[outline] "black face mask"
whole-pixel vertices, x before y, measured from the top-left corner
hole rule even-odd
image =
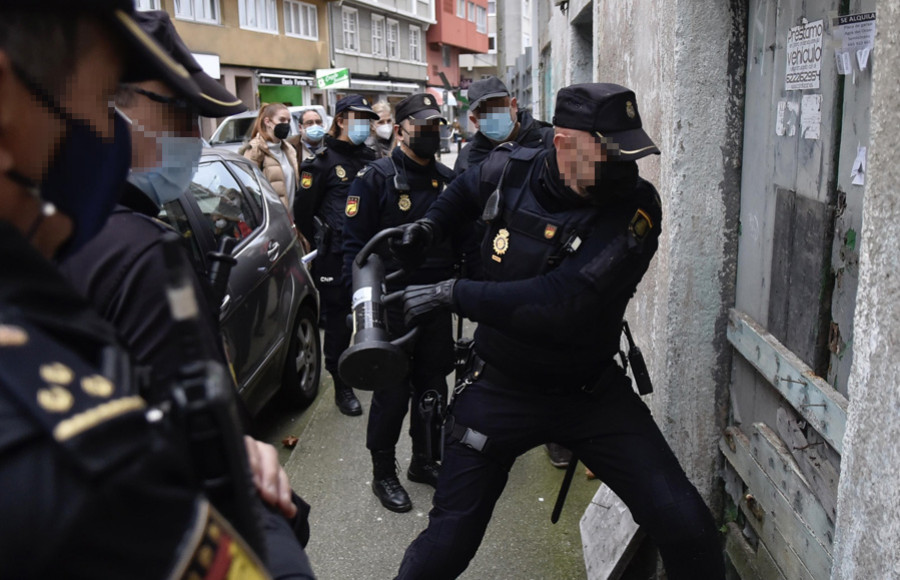
[[[440,148],[440,133],[437,131],[424,131],[414,135],[406,130],[407,138],[407,146],[419,157],[425,159],[432,159]]]
[[[585,188],[589,197],[596,203],[605,203],[611,201],[614,196],[624,197],[635,188],[638,175],[638,169],[636,161],[625,161],[619,162],[607,161],[595,165],[595,185]]]
[[[276,124],[273,130],[273,134],[277,139],[282,140],[286,138],[290,133],[290,123],[288,122]]]

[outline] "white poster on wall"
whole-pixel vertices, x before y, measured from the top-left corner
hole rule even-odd
[[[822,45],[824,33],[824,20],[819,20],[790,28],[787,38],[786,47],[786,57],[785,90],[815,89],[819,88],[823,54]]]

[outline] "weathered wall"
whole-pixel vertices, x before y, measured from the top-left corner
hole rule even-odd
[[[642,174],[657,185],[664,203],[663,238],[656,260],[631,306],[629,317],[646,352],[656,390],[650,403],[657,421],[689,475],[705,497],[711,497],[718,472],[716,444],[724,424],[724,402],[730,371],[730,351],[724,337],[727,307],[732,304],[739,195],[744,47],[744,2],[725,3],[718,0],[684,0],[664,2],[598,1],[594,17],[596,80],[616,82],[635,89],[645,129],[658,144],[663,155],[640,162]]]
[[[900,166],[896,163],[897,129],[900,125],[900,43],[900,8],[895,2],[879,2],[876,43],[874,51],[871,129],[860,261],[860,280],[854,327],[854,358],[848,386],[850,405],[839,486],[835,557],[832,579],[900,578],[900,488],[897,484],[897,475],[900,470],[900,388],[900,252]]]

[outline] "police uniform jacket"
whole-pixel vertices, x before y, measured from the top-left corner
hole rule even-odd
[[[199,555],[226,547],[233,535],[195,488],[185,456],[147,420],[145,402],[134,393],[127,356],[117,345],[114,332],[69,286],[59,273],[10,225],[0,221],[0,259],[5,273],[0,279],[0,461],[0,514],[0,578],[155,578],[185,574],[189,568],[205,576],[211,563]],[[244,558],[255,569],[259,563],[238,544],[222,552],[227,566]]]
[[[147,372],[147,384],[158,390],[176,377],[179,366],[185,363],[183,348],[165,293],[165,282],[168,270],[162,250],[161,235],[173,230],[166,224],[156,219],[159,209],[144,193],[130,183],[126,183],[120,202],[99,234],[78,251],[60,263],[60,270],[79,293],[88,298],[95,310],[115,327],[135,362]],[[209,286],[191,275],[195,295],[200,306],[197,328],[199,335],[196,346],[203,355],[226,365],[220,346],[218,312],[212,310],[207,299]],[[147,390],[141,393],[151,401],[157,401],[166,394]],[[185,269],[193,271],[186,254],[180,255]]]
[[[484,281],[458,280],[453,291],[454,311],[479,324],[475,334],[475,350],[483,360],[509,376],[528,383],[577,388],[597,380],[618,350],[625,308],[658,246],[661,217],[660,200],[653,186],[635,175],[631,181],[605,193],[600,204],[581,197],[565,186],[559,177],[554,150],[536,150],[505,143],[496,149],[482,166],[471,168],[455,180],[425,215],[437,223],[437,239],[464,222],[479,218],[503,175],[498,212],[488,223],[481,251]]]
[[[550,124],[534,119],[530,112],[526,110],[520,110],[517,114],[517,120],[519,124],[519,130],[514,142],[525,147],[542,148],[552,148],[554,130]],[[458,176],[471,166],[480,165],[497,145],[478,131],[474,136],[461,150],[454,165],[454,170]]]
[[[382,230],[410,223],[422,217],[444,189],[445,185],[453,181],[454,173],[450,168],[436,161],[423,166],[409,159],[398,146],[388,158],[382,158],[362,169],[351,187],[347,200],[346,217],[343,234],[344,284],[350,285],[352,262],[362,247],[376,234]],[[440,281],[452,276],[456,255],[454,251],[454,240],[449,239],[430,249],[425,262],[398,284],[404,285],[432,283]],[[389,273],[400,269],[400,264],[385,253],[385,270]],[[400,191],[396,186],[395,176],[406,182],[409,191]]]

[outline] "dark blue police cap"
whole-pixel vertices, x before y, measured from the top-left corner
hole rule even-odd
[[[380,118],[378,114],[373,111],[371,107],[371,103],[363,96],[356,94],[350,94],[337,101],[335,108],[335,116],[346,110],[368,114],[371,118],[376,120]]]
[[[504,83],[494,76],[471,83],[467,93],[469,101],[469,107],[470,111],[475,111],[482,102],[489,99],[503,97],[509,97],[510,93]]]
[[[89,15],[97,17],[114,31],[123,42],[125,65],[122,81],[135,82],[154,79],[162,81],[179,92],[194,91],[198,90],[187,69],[173,58],[152,38],[139,26],[135,19],[135,9],[133,0],[0,0],[0,19],[3,12],[55,13],[74,16]]]
[[[397,125],[408,118],[420,120],[439,120],[442,124],[446,124],[447,120],[442,116],[434,96],[426,93],[419,93],[408,96],[397,104],[395,108],[395,116]]]
[[[642,124],[634,92],[620,85],[609,83],[585,83],[566,87],[558,91],[553,126],[590,132],[600,139],[609,140],[617,146],[609,149],[610,153],[618,156],[616,160],[623,161],[635,160],[650,154],[660,154],[659,150],[642,128]]]

